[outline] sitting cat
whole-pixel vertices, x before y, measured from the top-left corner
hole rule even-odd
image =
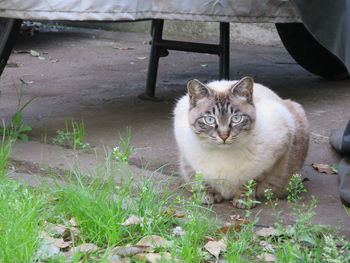
[[[238,208],[246,208],[244,204],[238,201],[246,190],[244,186],[251,179],[255,180],[254,198],[264,198],[264,189],[271,189],[276,197],[282,198],[286,196],[286,188],[290,179],[294,173],[300,172],[307,154],[309,137],[307,120],[303,108],[293,101],[281,99],[277,94],[262,85],[254,83],[252,78],[245,77],[238,81],[215,81],[204,85],[199,80],[192,80],[187,83],[188,94],[182,97],[177,103],[174,113],[174,121],[175,135],[180,153],[180,170],[184,179],[188,181],[194,180],[196,172],[202,172],[205,185],[204,203],[210,203],[219,202],[223,199],[233,199],[233,205]]]

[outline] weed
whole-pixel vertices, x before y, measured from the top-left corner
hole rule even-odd
[[[245,210],[245,217],[248,218],[252,215],[251,214],[250,208],[255,204],[259,204],[260,202],[261,201],[254,200],[253,197],[255,189],[256,184],[255,180],[252,179],[247,182],[245,186],[246,190],[241,196],[243,198],[237,201],[245,205],[248,209]]]
[[[293,174],[287,188],[288,193],[289,193],[287,197],[287,201],[290,203],[301,201],[304,197],[301,194],[307,192],[304,185],[300,174]]]
[[[113,152],[112,153],[113,157],[117,162],[125,164],[128,164],[129,160],[129,158],[132,154],[138,150],[138,149],[133,147],[131,144],[131,128],[127,126],[126,131],[126,136],[125,140],[119,133],[119,139],[116,146],[113,148]]]
[[[72,148],[73,150],[82,149],[87,149],[90,147],[89,143],[83,142],[83,139],[85,135],[85,128],[84,121],[79,122],[72,120],[71,121],[70,126],[68,122],[69,121],[65,121],[65,130],[60,130],[56,131],[57,135],[53,140],[52,140],[54,144],[57,144],[66,147]]]

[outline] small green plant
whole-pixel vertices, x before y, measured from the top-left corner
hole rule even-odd
[[[302,178],[300,174],[293,174],[287,188],[288,193],[287,200],[289,203],[296,202],[297,202],[303,199],[302,193],[308,192],[307,191],[302,181]]]
[[[252,180],[248,180],[248,182],[244,185],[246,189],[246,191],[240,196],[243,198],[237,201],[245,205],[247,208],[245,211],[245,217],[247,218],[251,216],[251,212],[250,209],[251,208],[256,204],[260,204],[262,202],[253,199],[254,197],[255,188],[256,184],[255,180],[251,179]]]
[[[131,144],[131,128],[127,126],[126,131],[126,138],[122,137],[119,133],[119,139],[116,146],[113,148],[112,155],[115,161],[120,162],[118,163],[128,164],[129,160],[129,158],[134,152],[138,150],[138,148],[134,148]]]
[[[83,141],[85,134],[85,128],[84,121],[79,122],[77,121],[71,120],[70,125],[69,125],[68,121],[65,121],[65,129],[56,131],[57,136],[52,140],[54,144],[57,144],[66,147],[72,148],[73,150],[82,149],[87,149],[91,146],[87,143]]]
[[[28,141],[28,135],[25,133],[32,130],[33,129],[29,125],[25,125],[23,119],[23,110],[37,97],[35,97],[29,100],[22,106],[19,106],[18,110],[15,112],[11,119],[11,124],[6,127],[4,125],[2,129],[0,129],[0,134],[3,134],[7,136],[10,136],[15,139],[20,139],[26,141]],[[19,105],[20,105],[20,101],[19,100]]]

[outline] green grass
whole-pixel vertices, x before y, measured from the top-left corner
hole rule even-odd
[[[71,122],[65,121],[65,129],[56,131],[57,134],[55,138],[52,140],[54,144],[56,144],[73,149],[74,150],[83,149],[87,149],[90,147],[89,143],[84,142],[85,130],[85,126],[84,121],[79,122],[77,121],[71,120]]]
[[[237,263],[262,262],[258,257],[265,253],[275,256],[277,262],[287,263],[291,262],[344,263],[350,260],[350,242],[325,226],[313,224],[314,209],[317,205],[315,198],[308,203],[303,200],[302,195],[305,191],[300,176],[295,175],[288,187],[291,215],[295,217],[295,223],[287,226],[283,224],[272,194],[267,190],[268,202],[275,211],[276,222],[273,227],[279,231],[279,235],[262,237],[255,234],[256,230],[254,226],[260,220],[249,213],[245,213],[245,223],[225,234],[216,231],[220,225],[216,215],[210,207],[200,205],[201,189],[193,190],[189,198],[185,198],[180,189],[169,189],[170,182],[157,179],[156,172],[150,176],[143,175],[135,177],[125,165],[130,154],[130,140],[126,139],[121,143],[120,154],[127,158],[117,159],[113,150],[107,150],[105,163],[93,171],[89,171],[88,176],[77,167],[62,180],[50,185],[47,184],[34,189],[21,185],[6,178],[9,157],[13,141],[3,137],[0,150],[0,262],[44,262],[48,263],[81,262],[109,262],[108,257],[113,247],[135,244],[143,237],[153,234],[158,235],[172,242],[169,248],[156,248],[156,252],[170,252],[172,260],[161,259],[161,262],[216,262],[204,247],[209,238],[216,240],[224,239],[228,248],[219,257],[227,262]],[[101,249],[92,253],[77,253],[68,259],[62,254],[39,260],[37,252],[43,243],[39,236],[40,231],[47,231],[47,223],[69,225],[72,218],[76,220],[80,233],[77,239],[73,240],[73,246],[89,242],[96,244]],[[141,223],[128,226],[122,224],[132,215],[144,219]],[[185,231],[182,236],[174,234],[173,230],[177,225]],[[247,205],[252,204],[251,195],[247,194],[244,201]],[[175,211],[179,211],[186,216],[182,218],[174,216]],[[117,174],[122,175],[121,180],[116,183],[113,177]],[[144,262],[130,256],[130,262]],[[246,185],[252,189],[255,183],[251,182]],[[197,180],[194,184],[201,183]]]

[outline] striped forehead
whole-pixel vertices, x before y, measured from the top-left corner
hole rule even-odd
[[[211,109],[211,114],[216,115],[228,114],[232,114],[236,111],[235,110],[230,101],[226,100],[225,101],[221,100],[216,100]]]

